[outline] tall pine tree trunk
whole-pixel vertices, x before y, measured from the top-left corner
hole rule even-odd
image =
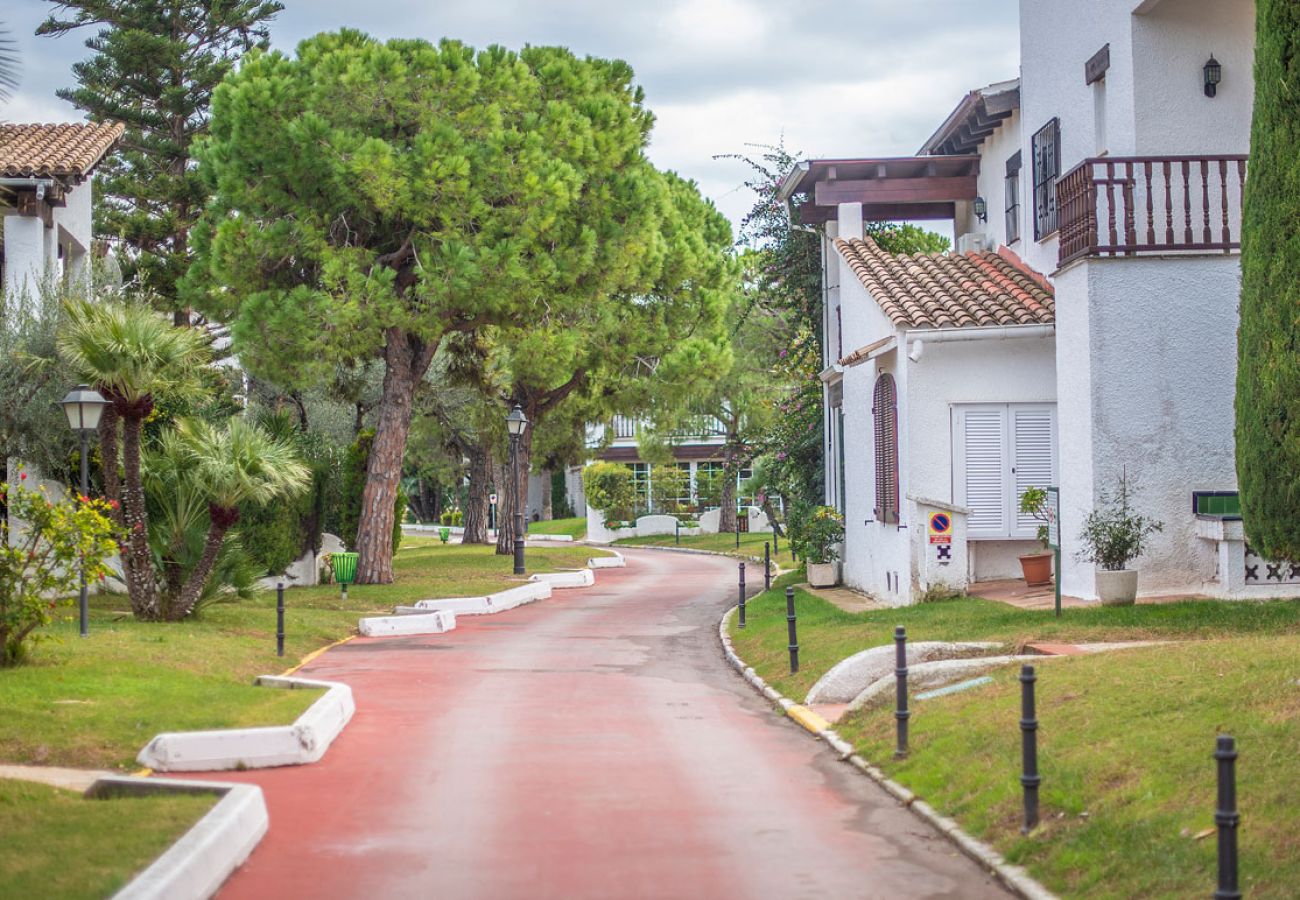
[[[469,448],[468,488],[463,521],[464,531],[463,544],[490,544],[488,533],[489,501],[489,483],[491,479],[491,463],[488,449],[483,444],[477,444]]]
[[[493,463],[494,476],[493,480],[498,494],[498,502],[496,512],[496,555],[509,555],[513,553],[513,495],[510,488],[508,461],[503,463]]]
[[[359,555],[356,584],[385,584],[393,582],[392,551],[395,507],[403,459],[411,422],[414,393],[432,358],[432,348],[400,329],[392,328],[387,331],[384,354],[385,371],[375,435],[370,453],[357,533],[357,551]]]
[[[143,418],[147,416],[152,404],[140,404],[149,407],[141,414],[138,409],[125,412],[122,417],[122,450],[124,475],[122,489],[121,509],[126,536],[123,558],[129,597],[135,618],[156,622],[160,617],[147,531],[147,514],[141,476],[141,449],[140,442]]]
[[[723,533],[733,533],[737,526],[736,493],[739,461],[734,434],[730,434],[724,447],[723,454],[723,480],[720,493],[720,509],[719,531]]]
[[[503,499],[509,496],[508,488],[513,474],[516,490],[516,497],[522,509],[527,510],[527,498],[528,476],[530,466],[532,437],[536,413],[532,412],[529,417],[530,421],[529,425],[519,439],[517,466],[512,474],[509,470],[509,456],[504,467],[505,471],[498,484],[507,489]],[[500,519],[498,529],[497,554],[513,554],[514,507],[510,508],[508,518],[505,510],[499,505]],[[527,533],[527,520],[521,528],[525,537]]]

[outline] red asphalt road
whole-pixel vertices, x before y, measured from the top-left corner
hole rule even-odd
[[[734,600],[735,563],[718,557],[629,551],[627,569],[599,571],[595,588],[557,591],[552,599],[493,616],[462,617],[447,635],[355,640],[319,656],[303,673],[352,685],[358,712],[320,763],[228,775],[263,787],[272,819],[269,834],[219,894],[221,898],[623,898],[765,897],[972,898],[1008,896],[980,868],[752,691],[723,660],[716,633],[717,618]]]

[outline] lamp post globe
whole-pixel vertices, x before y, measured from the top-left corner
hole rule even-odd
[[[526,574],[525,562],[523,498],[520,489],[520,474],[518,470],[518,449],[520,440],[528,425],[528,421],[520,405],[516,403],[506,418],[506,422],[510,443],[510,488],[514,512],[513,532],[512,537],[514,556],[514,575]]]
[[[83,384],[75,387],[60,402],[70,427],[77,433],[80,440],[80,490],[83,497],[89,495],[89,470],[88,466],[89,438],[98,428],[104,407],[108,405],[108,401],[98,392]],[[80,582],[79,605],[79,625],[81,638],[88,636],[88,592],[83,564]]]

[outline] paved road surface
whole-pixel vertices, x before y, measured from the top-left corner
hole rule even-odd
[[[245,866],[230,879],[220,898],[684,898],[979,898],[1008,896],[972,862],[755,694],[722,660],[716,634],[718,615],[733,601],[735,564],[716,557],[643,551],[628,553],[628,569],[600,571],[595,588],[555,592],[555,598],[492,617],[461,617],[456,631],[442,636],[356,640],[320,656],[304,674],[347,682],[354,690],[359,712],[319,764],[231,774],[264,786],[272,829]]]

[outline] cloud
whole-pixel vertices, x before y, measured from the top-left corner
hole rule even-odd
[[[300,39],[323,30],[354,26],[380,37],[455,37],[472,45],[561,44],[581,54],[622,58],[632,65],[658,119],[650,152],[656,163],[692,179],[736,223],[753,202],[740,187],[747,173],[743,163],[713,157],[784,139],[787,147],[814,156],[906,155],[914,152],[969,89],[1016,75],[1018,55],[1017,0],[994,0],[976,5],[963,0],[686,0],[629,3],[624,0],[439,0],[417,6],[408,0],[286,0],[287,9],[272,24],[273,43],[289,52]],[[42,0],[10,0],[1,16],[24,56],[24,81],[13,101],[0,114],[10,121],[78,120],[77,111],[53,95],[56,88],[72,85],[71,65],[87,53],[82,43],[91,33],[36,39],[32,32],[54,6]]]

